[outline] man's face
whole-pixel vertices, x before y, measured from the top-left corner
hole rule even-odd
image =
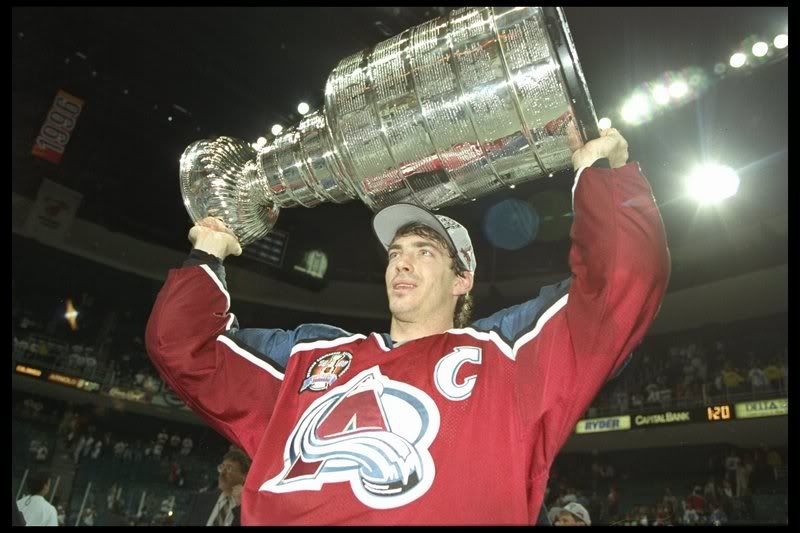
[[[219,467],[218,486],[220,490],[227,493],[230,492],[233,487],[244,483],[245,477],[240,464],[236,461],[225,459]]]
[[[458,277],[451,268],[452,261],[447,250],[439,243],[430,239],[415,235],[407,235],[394,240],[388,250],[388,263],[385,275],[386,286],[390,310],[395,319],[405,322],[418,322],[445,315],[452,317],[454,305],[459,293],[466,293],[469,289],[460,291]]]
[[[585,526],[586,524],[581,520],[576,517],[571,513],[567,511],[563,511],[559,513],[554,525],[559,526]]]

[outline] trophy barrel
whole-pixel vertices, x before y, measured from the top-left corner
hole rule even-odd
[[[325,111],[341,161],[358,196],[374,211],[399,202],[410,202],[432,209],[460,203],[571,167],[571,153],[596,134],[596,119],[562,10],[536,7],[457,8],[446,17],[423,23],[373,47],[343,59],[329,76],[325,92]]]

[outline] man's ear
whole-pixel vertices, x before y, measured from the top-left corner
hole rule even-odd
[[[460,296],[468,293],[472,290],[474,282],[474,272],[465,271],[465,272],[456,275],[455,277],[453,289],[453,295]]]

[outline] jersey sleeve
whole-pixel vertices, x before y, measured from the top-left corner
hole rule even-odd
[[[323,324],[303,324],[292,330],[250,328],[241,330],[235,316],[230,311],[230,295],[227,290],[225,272],[219,259],[194,249],[182,268],[172,270],[158,296],[147,325],[146,338],[148,354],[165,381],[193,410],[219,432],[253,456],[271,418],[292,350],[297,343],[318,340],[328,340],[351,335],[341,329]]]
[[[635,162],[616,169],[586,168],[578,172],[573,190],[574,219],[570,234],[572,242],[569,257],[571,279],[542,289],[538,298],[502,312],[478,324],[496,331],[510,347],[507,354],[515,361],[516,408],[538,456],[536,463],[547,468],[572,432],[577,421],[605,382],[621,369],[634,349],[642,340],[659,309],[669,279],[670,263],[663,223],[650,187]]]
[[[164,380],[192,409],[215,429],[252,456],[268,424],[283,380],[286,361],[293,342],[293,331],[261,330],[257,336],[246,330],[240,332],[236,318],[230,311],[230,296],[224,285],[224,276],[219,277],[209,264],[197,264],[171,270],[164,285],[158,295],[147,325],[146,340],[148,354]]]

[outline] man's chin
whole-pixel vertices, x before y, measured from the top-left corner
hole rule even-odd
[[[394,305],[390,305],[390,313],[394,319],[399,321],[406,322],[412,321],[414,314],[414,307],[409,305],[400,305],[396,304]]]

